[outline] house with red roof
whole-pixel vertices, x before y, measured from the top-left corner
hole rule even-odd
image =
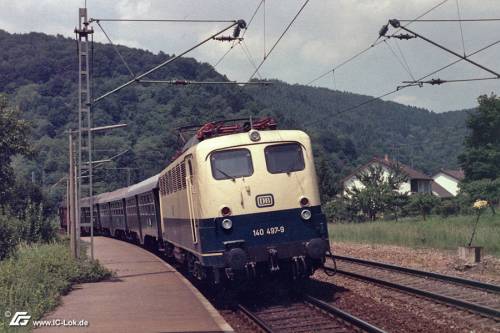
[[[449,197],[456,196],[459,191],[459,184],[464,178],[464,172],[461,170],[454,170],[442,169],[432,177],[434,181],[433,184],[432,191],[437,195],[441,197]]]
[[[391,170],[395,170],[396,168],[400,168],[402,172],[406,174],[408,179],[406,182],[400,185],[399,192],[411,194],[416,193],[432,193],[432,187],[433,179],[420,171],[402,163],[389,159],[386,154],[384,158],[374,157],[367,163],[357,168],[350,174],[342,179],[342,183],[344,190],[344,194],[346,194],[345,190],[355,187],[358,188],[364,187],[357,177],[362,172],[368,171],[371,166],[378,166],[382,168],[387,176],[390,174]]]

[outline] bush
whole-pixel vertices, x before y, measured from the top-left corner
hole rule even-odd
[[[411,195],[409,204],[408,206],[411,211],[416,214],[421,214],[421,215],[425,221],[427,217],[431,212],[432,210],[438,203],[439,199],[433,195],[429,193],[416,193]]]
[[[19,225],[20,223],[19,221],[9,216],[5,215],[0,215],[0,260],[2,260],[11,254],[15,249],[18,243],[19,239],[18,233],[16,228],[16,224]]]
[[[21,239],[29,243],[40,242],[49,242],[55,239],[58,227],[54,221],[44,217],[42,204],[36,204],[29,201],[26,207],[19,226],[19,232]]]
[[[354,208],[350,205],[348,201],[342,198],[336,198],[330,201],[329,201],[323,205],[322,209],[327,218],[327,221],[339,222],[352,221],[358,217]]]
[[[455,198],[448,198],[446,199],[442,199],[436,207],[435,206],[434,212],[444,218],[446,218],[452,215],[458,215],[460,211],[460,206],[458,202]]]
[[[111,272],[102,266],[96,261],[91,261],[87,259],[77,260],[72,258],[67,244],[59,242],[57,243],[28,245],[26,244],[20,245],[17,252],[0,263],[0,313],[19,311],[27,311],[35,320],[41,318],[45,312],[52,310],[58,304],[60,295],[69,292],[73,283],[88,282],[95,282],[111,277]]]

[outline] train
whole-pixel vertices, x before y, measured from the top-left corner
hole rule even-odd
[[[93,201],[94,229],[96,233],[134,242],[151,250],[157,251],[185,266],[190,275],[200,280],[212,281],[217,284],[227,281],[255,280],[274,275],[285,276],[295,280],[309,277],[316,269],[323,267],[329,243],[326,219],[321,209],[320,198],[310,137],[304,132],[297,130],[279,130],[273,118],[263,118],[241,124],[228,124],[224,122],[211,122],[199,127],[167,167],[158,174],[131,186],[95,196]],[[81,218],[86,219],[90,210],[88,198],[83,198]],[[60,213],[62,220],[67,215]]]

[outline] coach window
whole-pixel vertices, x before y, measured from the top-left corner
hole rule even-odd
[[[233,179],[241,177],[247,177],[253,175],[253,166],[250,151],[247,149],[236,149],[232,150],[220,151],[211,154],[211,168],[213,177],[218,180],[229,179]]]
[[[298,143],[288,143],[286,144],[273,145],[265,147],[265,156],[267,168],[269,172],[274,174],[281,173],[287,173],[304,170],[305,166],[302,148]]]

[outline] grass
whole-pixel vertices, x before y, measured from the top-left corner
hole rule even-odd
[[[27,311],[33,320],[40,319],[44,314],[53,309],[59,304],[60,296],[70,291],[73,284],[87,282],[96,282],[108,278],[112,273],[95,261],[91,261],[87,259],[76,260],[71,257],[68,244],[62,241],[46,244],[20,245],[12,256],[0,262],[0,331],[9,331],[8,322],[11,320],[4,315],[7,310],[13,315],[17,311]],[[32,327],[27,327],[24,331],[29,331]],[[16,328],[16,332],[21,331]]]
[[[453,249],[468,244],[472,233],[475,216],[456,216],[445,218],[437,216],[431,216],[425,221],[420,218],[408,218],[398,221],[380,221],[360,223],[347,223],[329,224],[330,239],[334,242],[339,241],[374,244],[381,244],[444,249]],[[500,257],[500,215],[493,216],[490,212],[485,212],[480,219],[473,245],[484,247],[486,254],[490,254]]]

